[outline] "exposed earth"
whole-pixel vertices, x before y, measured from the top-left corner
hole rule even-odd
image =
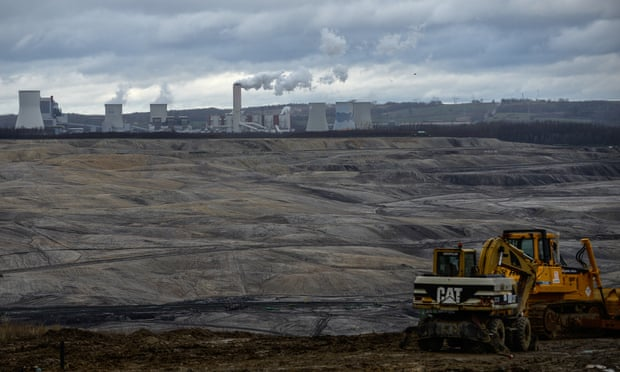
[[[514,354],[513,358],[492,354],[471,354],[449,349],[434,353],[420,351],[414,341],[401,348],[402,334],[389,333],[352,336],[328,336],[306,337],[269,336],[246,333],[219,333],[201,329],[180,330],[158,333],[141,330],[128,335],[86,332],[74,328],[48,332],[42,336],[21,339],[11,343],[0,343],[0,371],[34,370],[38,367],[45,371],[60,371],[60,346],[63,341],[65,370],[143,371],[148,370],[180,371],[243,370],[364,370],[387,371],[396,370],[421,371],[620,371],[620,338],[576,339],[540,342],[538,351]]]
[[[0,141],[0,314],[4,323],[26,322],[104,332],[95,335],[71,328],[1,345],[0,364],[20,368],[28,359],[44,366],[46,353],[52,353],[47,370],[57,363],[57,344],[64,339],[71,369],[191,368],[242,369],[380,369],[565,370],[584,369],[589,364],[619,370],[618,339],[577,339],[541,342],[539,352],[517,354],[513,360],[495,355],[471,355],[447,350],[436,355],[418,351],[415,343],[403,350],[398,347],[404,329],[417,323],[418,316],[410,307],[414,276],[429,269],[432,248],[461,243],[479,249],[485,240],[511,228],[546,228],[560,234],[561,252],[570,264],[582,237],[591,237],[605,286],[620,287],[620,153],[617,147],[588,147],[542,146],[486,139],[402,138],[145,140],[115,139]],[[68,356],[80,347],[81,364]],[[219,334],[215,331],[241,331],[250,333]]]

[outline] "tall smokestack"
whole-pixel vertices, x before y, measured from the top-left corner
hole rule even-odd
[[[241,91],[242,87],[241,83],[234,83],[233,86],[233,114],[232,112],[233,117],[232,130],[234,134],[240,132],[241,110],[242,103],[241,102]]]
[[[44,129],[44,125],[41,112],[40,94],[40,90],[20,90],[18,94],[19,96],[19,111],[15,126],[16,129]]]
[[[326,117],[326,103],[309,103],[309,112],[308,121],[306,127],[306,131],[309,132],[328,131],[328,125]]]
[[[109,103],[105,105],[105,115],[104,120],[102,124],[102,132],[119,131],[124,131],[124,124],[122,116],[122,104],[118,103]]]

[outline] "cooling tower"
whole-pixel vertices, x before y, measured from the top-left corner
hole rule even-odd
[[[336,102],[336,115],[333,130],[351,130],[355,129],[355,123],[353,120],[353,106],[352,102]]]
[[[309,132],[328,131],[328,126],[326,116],[326,103],[309,103],[309,113],[306,131]]]
[[[291,110],[289,106],[285,106],[281,111],[279,115],[278,123],[277,128],[278,131],[290,131],[291,127]]]
[[[241,91],[242,87],[240,83],[233,83],[233,108],[232,129],[234,133],[240,132],[241,110],[242,103],[241,102]]]
[[[167,104],[163,104],[157,103],[155,104],[150,104],[150,122],[151,124],[159,122],[160,123],[164,123],[168,115],[167,112]]]
[[[19,90],[19,111],[15,126],[16,129],[44,129],[44,125],[41,112],[40,101],[40,91],[36,90]]]
[[[372,127],[371,110],[372,104],[369,102],[353,102],[353,120],[357,129],[371,129]]]
[[[124,131],[124,125],[122,115],[122,104],[105,104],[105,115],[104,120],[102,124],[102,132],[119,131]]]

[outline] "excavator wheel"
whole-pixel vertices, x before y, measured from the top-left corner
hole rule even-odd
[[[418,344],[421,350],[435,352],[440,351],[443,346],[444,342],[444,338],[428,338],[424,339],[420,339],[418,340]]]
[[[530,345],[532,341],[532,332],[530,323],[528,317],[520,317],[515,320],[514,327],[515,329],[512,333],[511,348],[515,351],[527,351],[530,349]]]
[[[496,342],[501,343],[499,344],[504,344],[506,340],[506,332],[504,324],[502,320],[497,318],[493,318],[488,321],[486,326],[488,331],[492,336],[492,337],[496,336]]]

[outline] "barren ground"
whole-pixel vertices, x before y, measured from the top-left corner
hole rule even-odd
[[[60,371],[60,343],[64,342],[64,365],[66,370],[106,370],[129,371],[159,370],[174,371],[239,370],[364,370],[387,371],[393,370],[422,371],[615,371],[620,370],[620,338],[578,339],[539,342],[539,351],[515,354],[513,358],[491,354],[469,354],[455,350],[445,350],[437,353],[421,352],[414,341],[401,349],[402,334],[396,333],[369,334],[354,336],[329,336],[307,337],[268,336],[246,333],[219,333],[201,329],[180,330],[158,333],[142,330],[128,335],[88,332],[75,329],[51,331],[41,337],[25,338],[9,344],[0,344],[0,362],[3,371],[20,370],[33,370],[35,366],[45,371]]]
[[[606,286],[620,286],[620,253],[617,248],[620,225],[620,154],[617,148],[578,148],[528,145],[485,139],[413,138],[357,138],[353,139],[101,140],[0,141],[0,310],[5,321],[67,326],[106,332],[97,336],[70,329],[5,345],[0,358],[36,359],[31,348],[46,352],[62,339],[67,342],[67,355],[77,347],[85,365],[70,359],[77,370],[100,366],[104,369],[173,368],[214,366],[218,369],[331,368],[442,370],[473,362],[473,370],[498,368],[530,370],[583,368],[592,363],[618,369],[618,339],[548,341],[536,353],[518,355],[512,360],[493,355],[475,356],[445,351],[436,355],[419,352],[414,345],[405,350],[397,348],[402,329],[415,324],[418,316],[409,308],[414,276],[429,269],[432,247],[461,243],[479,248],[484,240],[510,228],[546,228],[561,234],[561,250],[569,262],[579,247],[578,238],[591,237]],[[216,334],[211,331],[252,331],[248,334]],[[138,329],[149,329],[127,337],[128,333]],[[126,336],[111,336],[111,330]]]

